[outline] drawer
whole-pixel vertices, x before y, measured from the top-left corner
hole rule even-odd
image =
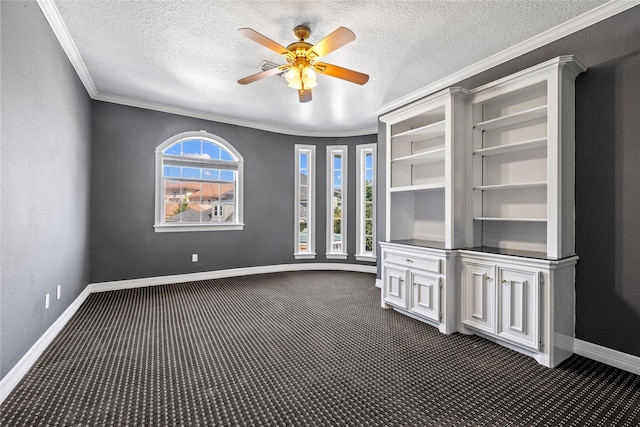
[[[441,260],[435,257],[421,256],[416,256],[412,254],[406,254],[394,252],[385,252],[384,261],[398,265],[424,270],[440,274],[441,272]]]

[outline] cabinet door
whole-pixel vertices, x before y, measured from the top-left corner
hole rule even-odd
[[[384,298],[384,302],[406,309],[408,304],[406,290],[406,270],[385,265],[383,266],[384,272],[384,279],[383,284]]]
[[[539,329],[540,273],[508,267],[498,267],[499,286],[498,291],[498,335],[503,339],[538,350],[539,346]]]
[[[438,322],[440,321],[440,278],[436,276],[409,270],[409,274],[411,287],[410,311]]]
[[[462,260],[462,277],[462,320],[464,324],[486,332],[495,333],[495,303],[494,266],[490,264],[482,264],[467,260]]]

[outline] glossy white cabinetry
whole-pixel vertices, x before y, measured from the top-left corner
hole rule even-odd
[[[383,279],[382,305],[432,323],[445,332],[476,333],[531,356],[544,366],[555,366],[573,353],[574,328],[575,240],[574,224],[575,174],[575,78],[586,68],[571,56],[562,56],[469,91],[461,88],[450,88],[385,114],[379,118],[386,126],[386,242],[381,242]]]
[[[574,325],[574,294],[573,290],[574,272],[577,257],[570,257],[560,260],[552,260],[460,250],[461,274],[461,305],[462,331],[466,333],[476,333],[532,356],[542,365],[554,367],[573,353]]]
[[[387,308],[392,308],[435,326],[443,333],[452,333],[457,331],[457,322],[456,307],[457,299],[455,287],[447,285],[447,277],[455,278],[455,267],[457,254],[453,251],[402,244],[381,242],[382,273],[383,277],[382,290],[382,307]]]

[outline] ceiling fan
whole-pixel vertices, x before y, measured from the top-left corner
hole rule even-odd
[[[248,84],[276,74],[285,73],[285,77],[290,87],[297,89],[300,102],[307,102],[312,100],[311,89],[316,86],[316,72],[362,85],[368,81],[369,75],[323,62],[317,60],[356,39],[355,34],[350,30],[341,26],[314,45],[305,41],[312,34],[308,27],[301,25],[293,29],[294,36],[299,40],[285,47],[250,28],[242,28],[238,30],[242,35],[260,44],[283,56],[288,63],[238,80],[239,84]]]

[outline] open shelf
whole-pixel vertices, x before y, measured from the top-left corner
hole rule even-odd
[[[526,122],[545,117],[547,116],[547,105],[542,105],[544,106],[537,107],[489,120],[481,122],[475,124],[475,129],[480,130],[490,130]]]
[[[490,221],[511,222],[547,222],[547,218],[534,218],[512,217],[474,217],[473,219],[477,221]]]
[[[404,186],[398,187],[392,187],[388,190],[392,193],[407,192],[423,191],[445,189],[445,182],[440,182],[438,183],[424,184]]]
[[[475,186],[473,190],[510,190],[515,189],[538,188],[547,187],[547,181],[542,182],[537,182],[517,183],[505,184],[483,185]]]
[[[419,141],[434,138],[443,135],[445,131],[445,121],[444,120],[402,132],[392,136],[392,141],[396,142]]]
[[[406,156],[399,157],[391,160],[394,163],[419,164],[424,164],[434,162],[443,161],[445,157],[445,147],[435,149],[410,155]]]
[[[517,142],[485,148],[477,149],[474,151],[474,155],[488,156],[497,155],[520,151],[544,147],[547,145],[547,137],[543,138],[538,138],[525,141]]]

